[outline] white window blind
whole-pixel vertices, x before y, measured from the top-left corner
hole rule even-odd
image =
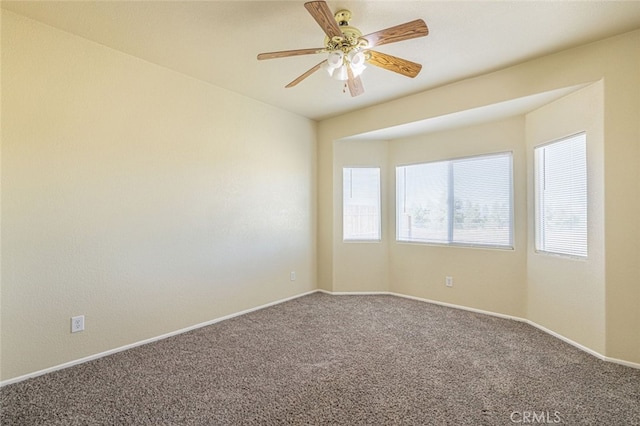
[[[586,135],[583,133],[535,148],[536,224],[536,250],[545,252],[582,257],[586,257],[588,252],[587,235],[587,175],[586,152]]]
[[[397,199],[397,239],[401,241],[486,246],[512,248],[512,157],[510,153],[502,153],[429,163],[396,167]]]
[[[343,240],[381,240],[380,172],[380,168],[343,168]]]

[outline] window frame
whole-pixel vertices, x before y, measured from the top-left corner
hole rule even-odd
[[[500,151],[487,153],[478,154],[412,163],[399,164],[395,166],[396,171],[395,178],[396,197],[395,204],[396,222],[395,220],[396,232],[396,243],[405,244],[430,245],[436,246],[504,250],[515,250],[515,227],[514,182],[513,151]],[[508,245],[477,243],[473,243],[454,241],[455,223],[453,219],[455,206],[455,199],[453,195],[455,192],[455,184],[451,185],[453,179],[453,163],[486,157],[500,157],[501,155],[509,158],[509,241]],[[446,192],[448,193],[447,208],[447,236],[448,242],[400,239],[400,222],[401,214],[399,207],[398,168],[405,167],[430,164],[434,163],[446,163],[449,170]]]
[[[589,195],[588,191],[589,185],[589,176],[587,135],[587,131],[580,131],[534,146],[533,151],[533,195],[534,199],[533,230],[534,234],[533,236],[534,252],[537,254],[568,259],[586,261],[589,256],[589,237],[588,233],[589,219]],[[539,182],[540,166],[538,162],[538,150],[549,146],[555,144],[567,141],[580,136],[584,137],[585,172],[586,200],[585,205],[586,239],[585,248],[586,254],[584,255],[547,250],[539,248],[542,244],[540,242],[542,230],[540,228],[541,223],[540,220],[541,211],[540,188],[541,183]]]
[[[382,222],[382,168],[379,166],[343,166],[341,175],[342,181],[341,183],[342,191],[342,242],[347,243],[377,243],[382,242],[383,235]],[[355,169],[370,169],[378,171],[377,189],[377,238],[346,238],[345,233],[345,221],[346,217],[345,212],[346,207],[345,198],[345,171]]]

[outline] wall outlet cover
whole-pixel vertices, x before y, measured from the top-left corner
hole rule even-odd
[[[82,316],[76,316],[71,318],[71,332],[73,333],[80,332],[84,330],[84,315],[80,315]]]

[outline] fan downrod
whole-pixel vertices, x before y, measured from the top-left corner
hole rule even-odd
[[[352,15],[350,11],[348,10],[341,10],[337,12],[336,12],[334,16],[339,26],[348,26]]]

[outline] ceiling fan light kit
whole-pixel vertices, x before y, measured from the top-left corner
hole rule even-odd
[[[321,68],[325,69],[330,76],[338,80],[345,81],[351,96],[357,96],[365,92],[360,77],[365,68],[369,64],[413,78],[420,72],[422,66],[414,62],[379,52],[370,49],[377,46],[425,36],[429,33],[428,28],[423,20],[419,19],[382,30],[363,36],[360,30],[349,25],[351,17],[351,12],[347,10],[340,10],[333,15],[325,1],[311,1],[304,4],[307,10],[325,32],[324,47],[262,53],[257,56],[257,60],[271,59],[311,54],[327,54],[326,59],[319,63],[285,86],[287,88],[293,87]]]
[[[348,79],[347,67],[350,67],[354,75],[355,76],[359,76],[366,67],[365,62],[366,60],[363,52],[352,50],[346,56],[342,50],[337,50],[329,53],[327,60],[323,63],[322,68],[326,69],[329,75],[335,79],[343,81]]]

